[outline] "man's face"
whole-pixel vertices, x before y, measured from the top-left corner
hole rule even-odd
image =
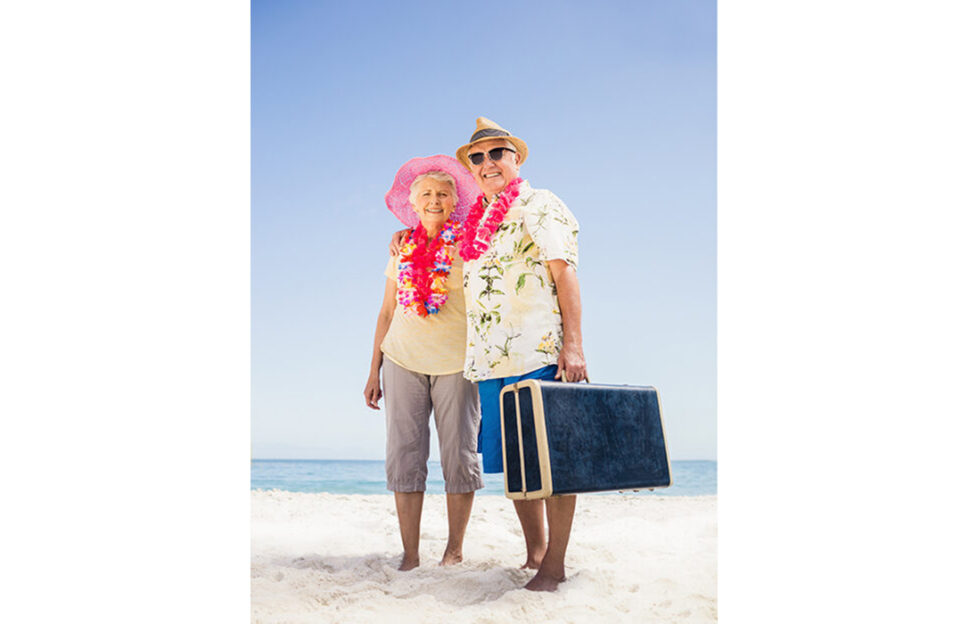
[[[512,144],[504,139],[493,139],[477,143],[469,148],[468,154],[481,153],[485,155],[482,162],[478,165],[472,165],[470,160],[469,168],[487,199],[501,192],[511,180],[519,176],[520,156],[515,151]],[[504,147],[513,149],[513,151],[504,150],[501,160],[495,161],[489,157],[488,152],[496,147]]]

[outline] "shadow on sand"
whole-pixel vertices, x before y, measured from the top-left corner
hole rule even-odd
[[[259,568],[262,576],[269,575],[276,579],[314,574],[320,577],[315,582],[327,589],[328,602],[333,602],[343,596],[350,598],[367,591],[379,591],[394,598],[408,599],[421,595],[428,595],[445,604],[456,606],[465,606],[496,600],[511,591],[520,590],[533,575],[530,571],[502,567],[498,561],[464,562],[453,566],[438,566],[436,562],[422,562],[422,566],[406,572],[397,571],[401,555],[392,556],[376,553],[359,556],[334,556],[310,554],[299,557],[283,557],[269,558],[259,562],[253,561],[253,576]]]

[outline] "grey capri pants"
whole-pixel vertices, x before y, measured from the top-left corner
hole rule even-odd
[[[387,431],[386,460],[387,489],[396,492],[425,492],[430,441],[429,417],[433,409],[439,442],[441,467],[444,476],[446,493],[452,494],[473,492],[484,487],[477,452],[477,438],[480,414],[477,386],[463,377],[461,372],[450,375],[426,375],[405,369],[388,358],[383,359],[382,372]]]

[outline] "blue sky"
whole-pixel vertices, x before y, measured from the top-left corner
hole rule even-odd
[[[255,2],[252,6],[252,449],[253,457],[382,459],[384,446],[383,415],[365,408],[361,393],[367,375],[376,316],[383,290],[387,240],[400,225],[382,202],[398,167],[411,157],[453,153],[473,131],[476,117],[486,115],[528,142],[530,154],[521,176],[561,197],[580,222],[584,346],[591,378],[596,382],[653,385],[660,390],[670,450],[676,459],[716,459],[716,15],[714,2],[502,2],[488,7],[448,2],[405,3]]]

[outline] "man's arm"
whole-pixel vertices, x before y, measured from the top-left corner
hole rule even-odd
[[[547,263],[557,289],[557,296],[562,318],[563,332],[563,345],[558,358],[556,379],[560,379],[565,372],[568,381],[575,382],[588,378],[582,343],[581,322],[582,310],[579,285],[575,269],[564,260],[558,259]]]
[[[393,234],[389,247],[390,256],[395,256],[399,254],[401,248],[406,242],[413,230],[409,228],[407,229],[398,231]]]

